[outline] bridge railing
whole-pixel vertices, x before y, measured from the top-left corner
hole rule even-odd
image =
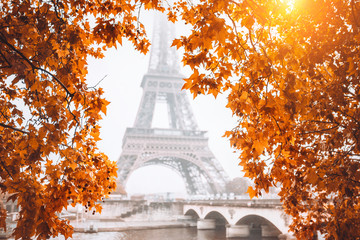
[[[196,200],[186,201],[185,205],[186,204],[197,205],[201,205],[222,206],[243,207],[266,208],[282,207],[282,202],[281,204],[280,199],[251,199],[253,200],[247,199],[236,199],[234,200]]]

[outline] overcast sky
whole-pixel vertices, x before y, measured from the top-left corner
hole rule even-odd
[[[89,59],[89,71],[88,78],[90,86],[94,85],[106,76],[104,80],[98,85],[104,89],[106,99],[112,103],[108,106],[107,115],[102,122],[101,136],[102,140],[99,144],[100,149],[108,155],[111,160],[117,161],[121,154],[122,139],[126,128],[133,126],[142,95],[142,89],[140,85],[143,76],[147,71],[149,60],[149,54],[145,55],[139,53],[135,51],[130,43],[124,41],[123,45],[118,47],[118,49],[111,49],[105,53],[105,58],[99,60]],[[225,131],[232,129],[237,121],[233,118],[230,110],[225,108],[226,102],[226,96],[219,95],[215,101],[214,96],[198,96],[194,101],[188,91],[188,95],[196,119],[200,130],[208,131],[209,143],[209,147],[230,177],[233,178],[242,175],[241,170],[238,164],[237,156],[231,148],[227,139],[222,137]],[[158,166],[144,167],[136,171],[131,175],[125,188],[129,194],[142,193],[165,192],[185,192],[184,184],[180,176],[170,169]],[[152,34],[152,14],[143,12],[141,16],[141,22],[146,23],[148,34],[151,41]],[[181,31],[185,31],[182,26],[176,26],[177,35],[181,35]],[[189,75],[189,71],[185,69],[181,70],[185,75]]]

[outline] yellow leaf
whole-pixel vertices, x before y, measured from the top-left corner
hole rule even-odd
[[[102,139],[98,136],[100,135],[100,131],[97,129],[93,129],[90,134],[94,139],[94,141],[99,141]]]
[[[74,162],[73,162],[69,164],[70,168],[73,170],[75,170],[77,166],[78,165]]]
[[[33,149],[37,149],[39,145],[37,141],[35,140],[37,139],[31,138],[29,141],[30,145]]]
[[[266,144],[263,144],[263,143],[259,141],[255,141],[253,144],[253,146],[258,154],[262,154],[262,153],[264,150]]]
[[[226,131],[222,137],[230,137],[232,135],[232,131]]]
[[[23,121],[21,118],[19,118],[16,120],[19,125],[21,125]]]
[[[354,61],[350,56],[349,58],[348,56],[347,61],[349,64],[348,70],[346,71],[349,75],[353,75],[356,71],[357,70],[355,66]]]
[[[182,46],[181,40],[179,39],[174,39],[172,43],[171,47],[176,46],[177,50],[178,49]]]
[[[295,140],[294,136],[290,136],[290,141],[291,145],[295,146],[293,145],[295,145]]]
[[[104,99],[102,99],[101,103],[102,103],[101,107],[101,111],[106,115],[107,105],[111,104],[110,103],[110,102]]]
[[[249,186],[247,192],[245,193],[248,193],[250,198],[251,199],[257,195],[256,191],[251,187],[253,186]]]
[[[255,22],[254,18],[251,16],[247,16],[246,18],[242,20],[241,24],[245,27],[249,29],[251,29],[253,25]]]
[[[286,150],[282,151],[282,155],[287,158],[290,157],[290,151],[284,151]]]
[[[241,102],[242,101],[245,101],[248,97],[248,93],[245,91],[243,91],[240,97]]]
[[[219,92],[217,89],[210,88],[208,92],[210,93],[208,94],[211,94],[216,98]]]

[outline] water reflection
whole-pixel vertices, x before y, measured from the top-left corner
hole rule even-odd
[[[225,228],[222,228],[214,230],[198,230],[195,228],[170,228],[166,229],[139,230],[123,231],[125,232],[112,232],[90,233],[74,233],[73,240],[124,240],[227,240],[225,232]],[[253,240],[258,240],[262,239],[255,236],[251,238],[232,238],[230,239]],[[60,237],[52,240],[61,240],[65,239]],[[278,238],[266,238],[266,240],[274,240]]]

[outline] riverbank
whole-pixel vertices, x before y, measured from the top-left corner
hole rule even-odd
[[[181,228],[190,227],[193,225],[189,222],[173,221],[126,221],[128,222],[122,221],[103,221],[89,220],[91,221],[79,222],[71,222],[71,224],[74,228],[74,232],[114,232],[132,230],[145,230],[154,229],[175,228]]]

